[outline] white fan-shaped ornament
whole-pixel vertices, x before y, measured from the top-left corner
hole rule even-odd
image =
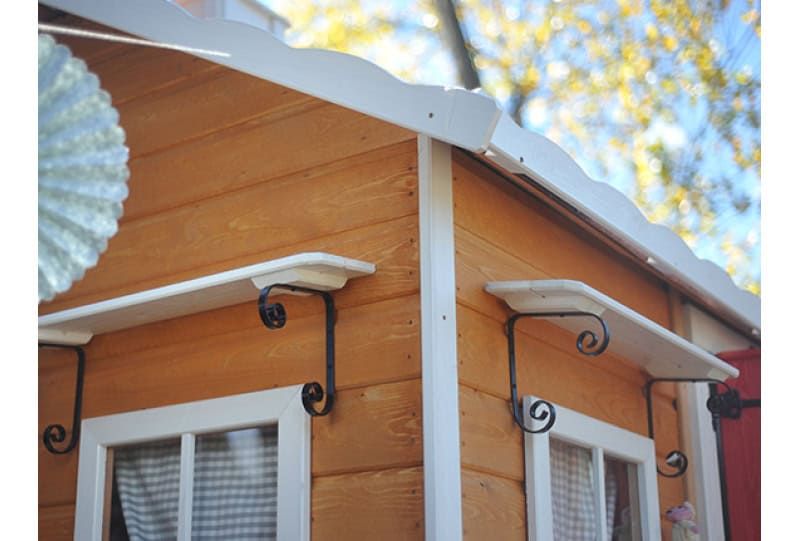
[[[122,213],[122,203],[128,194],[128,149],[125,145],[125,132],[119,125],[119,114],[112,105],[109,94],[100,88],[98,77],[87,70],[85,62],[73,56],[67,47],[59,44],[49,35],[40,34],[38,48],[38,286],[39,302],[52,299],[56,294],[65,291],[91,267],[95,266],[100,253],[106,251],[108,239],[117,232],[117,222]]]

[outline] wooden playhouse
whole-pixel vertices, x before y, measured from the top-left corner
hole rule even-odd
[[[130,192],[118,230],[99,262],[66,292],[39,306],[39,435],[55,424],[65,427],[64,441],[39,442],[39,539],[114,539],[110,524],[126,521],[130,535],[167,524],[169,538],[260,538],[265,528],[279,539],[558,539],[567,528],[590,528],[587,539],[670,539],[666,509],[691,500],[705,539],[722,539],[722,508],[706,380],[726,380],[734,388],[738,371],[713,354],[760,345],[759,298],[736,288],[722,269],[696,258],[676,234],[647,222],[631,202],[609,186],[593,181],[555,144],[514,124],[490,98],[468,91],[404,84],[365,60],[329,51],[292,49],[264,30],[224,20],[199,20],[163,0],[49,0],[40,5],[40,22],[178,44],[207,52],[193,53],[56,34],[96,74],[118,110],[130,152]],[[260,426],[256,469],[273,483],[266,496],[252,475],[237,476],[239,498],[223,496],[236,460],[213,446],[215,437]],[[155,441],[175,443],[153,470],[170,515],[158,526],[137,484],[155,482],[126,472]],[[211,484],[203,477],[208,455],[228,469]],[[563,513],[568,500],[585,507],[580,519]],[[239,535],[226,530],[253,521],[255,530]]]

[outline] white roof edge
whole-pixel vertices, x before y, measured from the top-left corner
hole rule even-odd
[[[595,225],[636,254],[662,274],[697,296],[727,317],[760,333],[761,323],[759,297],[738,287],[724,270],[714,263],[697,257],[683,240],[668,227],[651,223],[631,200],[611,185],[593,180],[582,169],[561,147],[543,136],[521,128],[505,113],[493,134],[487,157],[510,172],[528,176],[587,217]]]
[[[489,97],[462,89],[404,83],[377,65],[355,56],[329,50],[292,48],[265,30],[241,23],[219,19],[198,19],[179,6],[164,0],[41,0],[44,4],[150,40],[201,50],[223,52],[230,56],[192,53],[202,58],[363,113],[472,151],[481,152],[487,149],[493,129],[501,114],[499,106]]]
[[[597,227],[652,265],[666,277],[681,286],[736,323],[760,332],[760,298],[736,286],[724,270],[712,262],[699,259],[678,235],[666,227],[649,222],[630,199],[610,185],[592,180],[564,150],[545,137],[520,127],[490,97],[463,89],[405,83],[371,62],[345,53],[316,49],[295,49],[285,44],[265,30],[226,20],[197,19],[178,6],[164,0],[41,0],[44,4],[144,38],[200,49],[227,52],[229,57],[195,54],[208,60],[357,111],[470,151],[481,153],[510,172],[528,176],[583,214]]]

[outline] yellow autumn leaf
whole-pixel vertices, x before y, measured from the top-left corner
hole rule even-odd
[[[750,10],[741,16],[741,20],[746,24],[751,24],[759,19],[759,15],[758,11],[754,10]]]
[[[537,27],[534,32],[534,36],[537,42],[542,43],[548,43],[551,33],[549,25],[543,24]]]
[[[629,81],[634,78],[635,71],[632,65],[625,63],[620,68],[620,77],[622,81]]]
[[[644,56],[638,56],[635,60],[633,65],[635,69],[635,74],[637,78],[642,78],[647,72],[651,66],[651,60]]]
[[[540,78],[540,73],[535,65],[530,65],[526,70],[521,80],[521,84],[527,88],[533,89],[538,85]]]
[[[745,283],[744,287],[746,290],[756,295],[760,296],[761,292],[761,288],[760,284],[752,281]]]

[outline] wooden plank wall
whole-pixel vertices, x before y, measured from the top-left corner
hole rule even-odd
[[[119,229],[99,263],[66,293],[40,309],[46,313],[304,251],[323,251],[376,263],[377,273],[354,281],[336,294],[337,403],[330,416],[312,420],[312,535],[315,540],[364,538],[413,539],[423,536],[422,469],[416,134],[180,53],[93,41],[60,39],[86,60],[118,107],[131,152],[130,194]],[[319,298],[286,297],[289,322],[281,331],[267,331],[258,318],[254,302],[95,337],[86,348],[84,418],[324,379],[324,315]],[[54,457],[39,446],[40,539],[71,539],[79,452]],[[69,352],[42,349],[39,364],[39,434],[50,422],[70,426],[75,366]],[[56,22],[87,28],[95,25],[69,17]]]
[[[664,287],[536,199],[529,196],[465,153],[455,150],[453,167],[456,240],[457,315],[462,451],[464,538],[470,540],[489,539],[526,539],[523,437],[511,418],[507,347],[504,324],[511,313],[502,302],[482,290],[488,280],[574,279],[582,281],[616,299],[665,327],[670,327],[668,295]],[[517,377],[521,395],[534,394],[557,404],[647,436],[646,404],[642,392],[646,379],[636,365],[608,353],[596,358],[583,357],[575,348],[576,337],[546,322],[527,319],[517,323]],[[664,384],[654,391],[657,455],[664,456],[670,449],[679,449],[677,415],[672,405],[675,390]],[[660,506],[665,509],[684,500],[682,480],[659,478]],[[665,539],[669,538],[669,524],[661,520]]]

